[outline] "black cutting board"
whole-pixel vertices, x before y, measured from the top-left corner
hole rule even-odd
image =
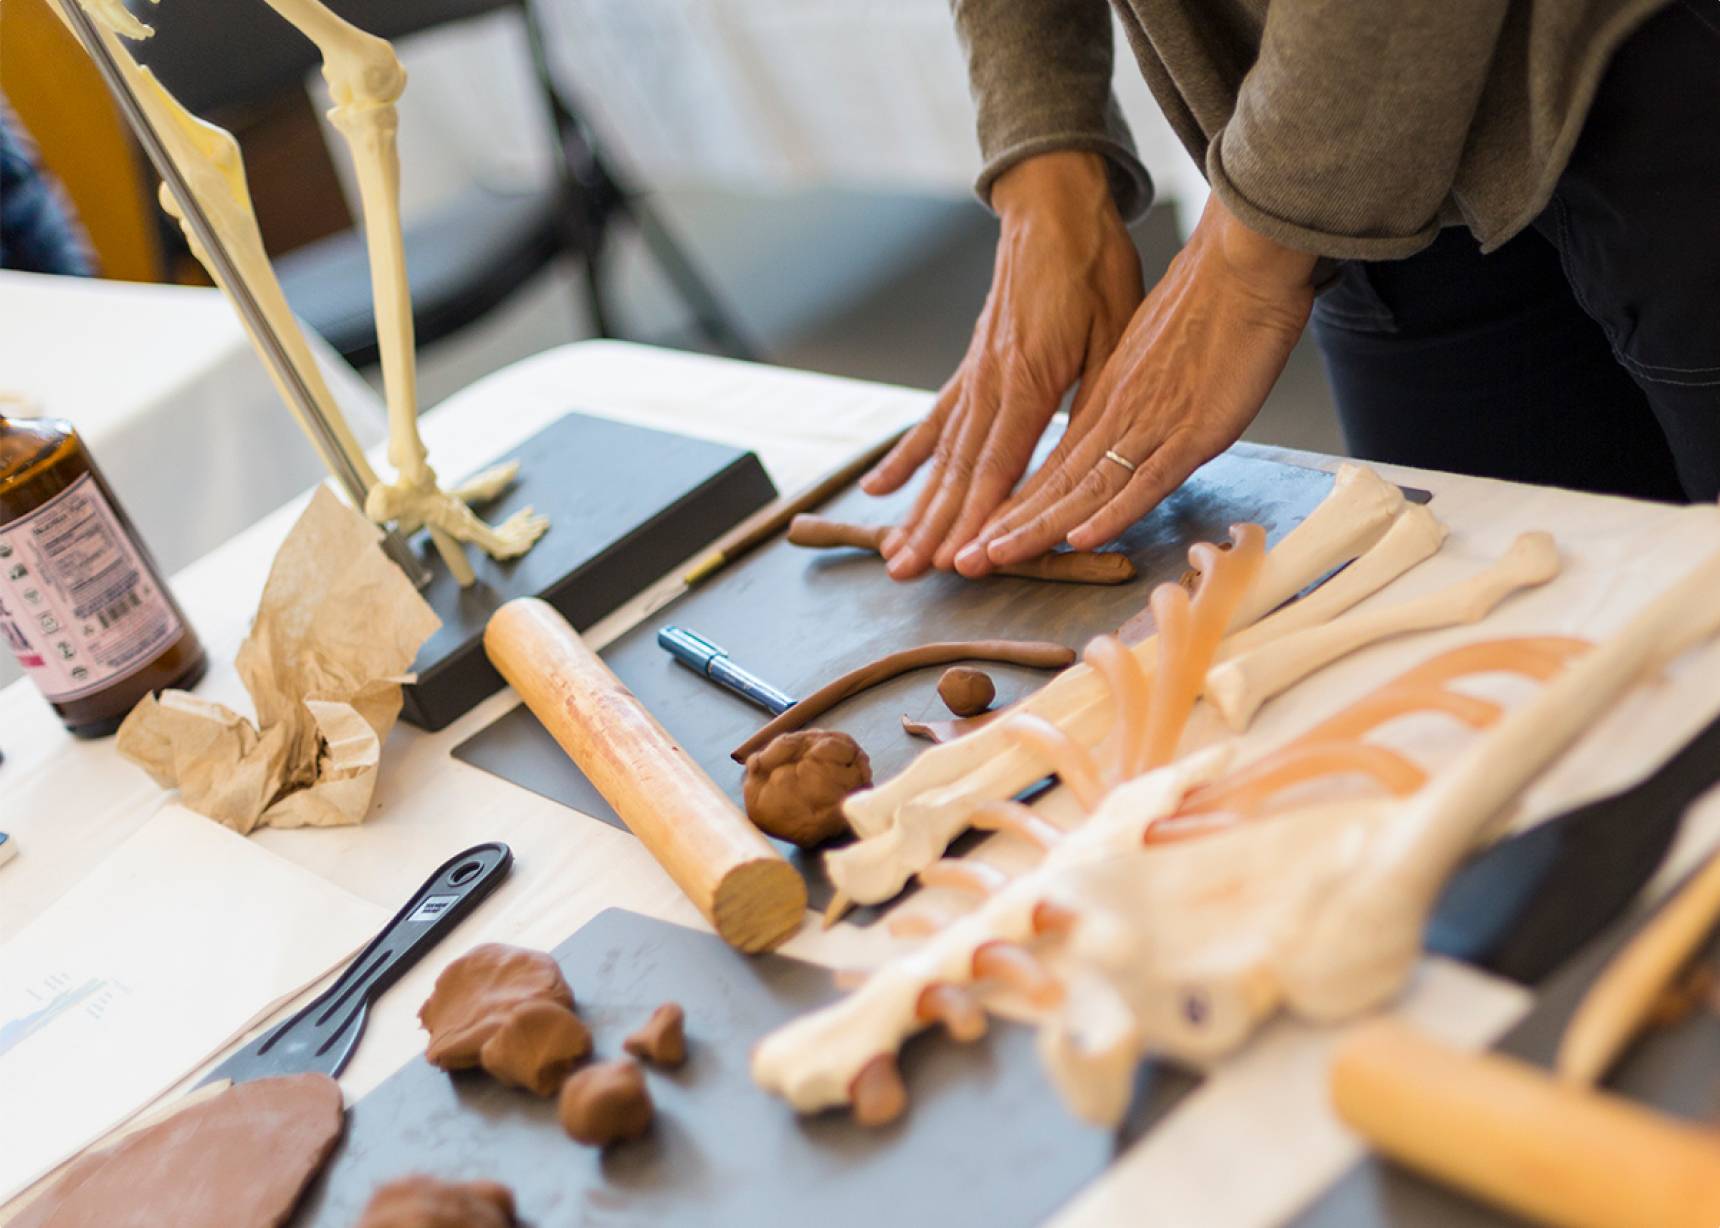
[[[1331,474],[1262,458],[1243,444],[1202,466],[1180,489],[1124,535],[1114,547],[1130,555],[1140,573],[1132,583],[1112,587],[1078,586],[996,576],[977,583],[939,572],[904,586],[888,579],[877,557],[851,550],[821,552],[797,548],[780,537],[642,622],[602,651],[604,660],[710,775],[739,802],[744,774],[729,752],[768,718],[758,709],[672,661],[656,643],[657,629],[670,622],[697,632],[728,650],[734,660],[792,695],[803,695],[847,670],[900,647],[938,640],[1002,638],[1054,640],[1078,649],[1094,636],[1114,631],[1144,607],[1153,586],[1182,575],[1191,543],[1225,540],[1230,524],[1261,523],[1271,543],[1303,520],[1331,489]],[[528,710],[517,707],[455,749],[455,757],[618,827],[619,819]],[[844,702],[816,724],[848,732],[866,749],[878,781],[896,775],[926,744],[903,734],[900,717],[935,718],[948,716],[935,692],[938,669],[903,676]],[[880,524],[903,515],[912,491],[877,500],[853,488],[820,509],[821,516]],[[1040,671],[987,665],[1004,704],[1044,684],[1047,675]],[[811,906],[821,909],[831,893],[816,856],[782,846],[808,877]],[[876,910],[858,910],[850,919],[864,924]]]
[[[1116,1155],[1199,1084],[1199,1077],[1167,1066],[1143,1065],[1129,1121],[1119,1133],[1082,1126],[1062,1107],[1043,1075],[1027,1028],[996,1022],[987,1038],[965,1047],[928,1034],[908,1043],[901,1065],[912,1099],[907,1115],[883,1129],[865,1130],[837,1112],[804,1118],[753,1084],[746,1068],[750,1045],[767,1030],[838,995],[828,970],[780,956],[741,957],[710,935],[614,908],[601,914],[554,950],[595,1037],[597,1058],[618,1056],[621,1041],[656,1005],[673,998],[686,1008],[690,1059],[679,1072],[647,1074],[659,1116],[648,1138],[601,1152],[574,1143],[558,1128],[552,1104],[478,1074],[447,1075],[417,1057],[350,1109],[343,1143],[293,1221],[300,1228],[351,1228],[377,1185],[412,1172],[453,1180],[494,1179],[513,1189],[523,1221],[533,1227],[584,1225],[912,1228],[1027,1225],[1041,1222],[1101,1173]]]

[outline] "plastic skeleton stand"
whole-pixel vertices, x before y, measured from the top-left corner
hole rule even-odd
[[[932,870],[927,881],[965,884],[982,902],[909,952],[881,966],[847,997],[765,1036],[753,1053],[754,1078],[804,1112],[848,1103],[862,1122],[886,1120],[906,1104],[895,1056],[905,1037],[939,1023],[958,1041],[984,1032],[987,1009],[1003,1004],[1037,1024],[1039,1055],[1071,1111],[1094,1123],[1115,1124],[1126,1109],[1135,1065],[1148,1052],[1201,1062],[1232,1051],[1281,1006],[1316,1022],[1338,1019],[1378,1006],[1397,994],[1417,964],[1426,918],[1443,883],[1491,819],[1639,678],[1720,628],[1720,553],[1662,594],[1599,648],[1554,638],[1475,643],[1422,665],[1253,766],[1225,777],[1223,748],[1184,758],[1113,787],[1083,825],[1065,833],[1007,802],[987,809],[990,823],[1019,830],[1047,849],[1038,865],[1013,879],[963,866]],[[1187,716],[1188,684],[1211,628],[1177,613],[1174,597],[1154,595],[1168,613],[1157,647],[1159,678],[1183,680],[1181,694],[1151,706],[1135,740],[1113,739],[1111,769],[1165,742]],[[1366,738],[1391,719],[1413,712],[1440,713],[1485,732],[1431,782],[1417,764]],[[1291,809],[1251,823],[1284,790],[1325,777],[1358,774],[1380,786],[1376,794]],[[1503,670],[1547,681],[1511,711],[1446,686],[1462,675]],[[1126,668],[1106,673],[1120,729],[1143,686]],[[1088,767],[1069,738],[1046,747],[1079,777]],[[1092,658],[1121,660],[1115,649],[1099,647]]]
[[[481,520],[468,505],[492,499],[513,481],[517,465],[498,466],[451,490],[441,490],[419,433],[413,327],[400,220],[396,101],[405,88],[406,75],[389,44],[352,26],[316,0],[266,0],[269,5],[318,47],[335,103],[328,116],[349,147],[357,173],[372,281],[389,421],[388,458],[396,471],[393,481],[382,482],[370,466],[319,374],[266,256],[247,188],[239,147],[231,134],[200,119],[184,108],[147,68],[140,67],[115,35],[141,40],[153,33],[117,0],[50,0],[76,34],[80,25],[66,16],[65,4],[79,2],[129,93],[134,97],[247,291],[283,347],[326,425],[327,436],[301,412],[299,421],[333,472],[350,474],[364,491],[365,512],[379,524],[392,523],[404,535],[426,526],[449,571],[465,586],[475,577],[459,543],[471,543],[498,559],[524,554],[549,525],[527,508],[494,527]],[[194,232],[185,207],[163,184],[160,203],[182,225],[193,252],[231,299],[241,298]],[[253,342],[269,361],[264,340],[246,318]],[[281,394],[296,409],[296,399],[284,385]],[[284,376],[271,364],[271,372],[280,386]]]

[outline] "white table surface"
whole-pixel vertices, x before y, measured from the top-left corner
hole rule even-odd
[[[634,838],[451,759],[450,750],[515,703],[503,692],[435,735],[401,726],[388,742],[373,816],[359,828],[261,832],[254,840],[362,896],[392,909],[443,858],[475,841],[504,839],[516,850],[516,870],[496,895],[383,999],[342,1085],[354,1100],[423,1047],[414,1014],[441,966],[477,942],[496,940],[550,947],[610,905],[694,926],[700,919]],[[571,407],[756,448],[781,489],[791,490],[927,407],[930,394],[603,341],[558,348],[479,382],[426,418],[432,460],[465,465],[502,452]],[[1385,594],[1393,602],[1464,575],[1525,528],[1555,531],[1568,564],[1558,582],[1509,604],[1480,629],[1424,635],[1360,652],[1270,705],[1242,742],[1248,757],[1452,642],[1532,630],[1605,634],[1699,552],[1720,548],[1720,516],[1714,508],[1674,508],[1410,470],[1384,469],[1387,476],[1428,488],[1452,534],[1445,550]],[[1057,1216],[1062,1225],[1137,1223],[1141,1207],[1155,1207],[1155,1223],[1273,1224],[1316,1192],[1360,1152],[1326,1107],[1323,1066],[1334,1032],[1279,1020],[1215,1073],[1190,1100]],[[0,943],[19,930],[168,799],[105,742],[79,742],[63,734],[28,683],[0,691],[0,826],[18,834],[21,855],[0,873]],[[1720,707],[1720,647],[1709,645],[1631,695],[1531,792],[1525,814],[1537,815],[1638,777]],[[273,552],[303,502],[295,500],[177,575],[175,587],[211,651],[212,673],[200,693],[243,707],[231,664]],[[1477,1046],[1499,1034],[1527,1007],[1523,991],[1469,969],[1430,958],[1399,1009],[1448,1039]],[[818,930],[811,919],[785,951],[834,966],[861,967],[889,948],[883,927]],[[1697,805],[1661,882],[1713,845],[1720,834],[1720,792]],[[649,591],[592,633],[599,643],[620,632],[653,597]]]
[[[0,391],[30,400],[43,415],[66,418],[79,430],[165,572],[177,572],[320,479],[325,469],[271,383],[226,298],[216,289],[68,277],[0,270]],[[381,402],[368,385],[315,332],[306,335],[324,376],[361,442],[369,446],[381,441],[385,420]]]

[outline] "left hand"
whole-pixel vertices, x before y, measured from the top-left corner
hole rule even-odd
[[[1214,194],[1185,247],[1138,309],[1099,377],[1090,401],[1044,464],[955,556],[955,569],[970,578],[1041,555],[1063,541],[1076,550],[1094,550],[1116,537],[1177,488],[1194,470],[1236,441],[1263,404],[1306,324],[1312,305],[1315,256],[1283,246],[1244,227]],[[1109,449],[1135,464],[1134,472],[1104,457]]]

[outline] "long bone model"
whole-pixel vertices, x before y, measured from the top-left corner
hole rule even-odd
[[[1717,552],[1656,599],[1598,648],[1559,638],[1469,645],[1420,666],[1265,760],[1221,781],[1224,748],[1187,757],[1112,790],[1090,821],[1066,834],[1006,802],[997,818],[1048,847],[1041,864],[1010,881],[998,874],[929,876],[985,896],[979,907],[873,973],[850,995],[763,1038],[752,1055],[754,1080],[804,1112],[850,1103],[861,1122],[887,1119],[906,1104],[894,1056],[905,1037],[940,1022],[956,1040],[983,1033],[986,1010],[1003,998],[1037,1025],[1040,1057],[1071,1110],[1094,1123],[1114,1124],[1126,1109],[1135,1063],[1148,1052],[1207,1062],[1236,1048],[1282,1006],[1311,1021],[1330,1021],[1378,1006],[1398,993],[1417,965],[1426,919],[1440,888],[1487,823],[1638,679],[1720,629],[1720,557]],[[1388,721],[1416,712],[1442,713],[1485,732],[1430,782],[1417,764],[1365,738]],[[1383,786],[1384,795],[1304,806],[1249,823],[1274,795],[1332,773],[1362,776]],[[1534,696],[1501,715],[1498,705],[1447,686],[1457,676],[1503,670],[1547,680]],[[1180,824],[1205,826],[1203,838],[1157,843]]]
[[[1446,530],[1424,506],[1406,505],[1401,491],[1366,468],[1348,465],[1340,468],[1332,492],[1308,517],[1266,554],[1243,598],[1231,609],[1219,655],[1225,658],[1338,616],[1438,551]],[[825,865],[842,899],[872,904],[890,898],[970,826],[971,816],[985,803],[1008,799],[1047,775],[1046,759],[1003,722],[996,722],[921,754],[898,776],[876,788],[850,797],[843,809],[860,840],[826,855]],[[1014,711],[1042,720],[1083,746],[1094,747],[1109,732],[1111,711],[1103,677],[1092,664],[1078,664],[1017,705]],[[1263,618],[1314,581],[1345,563],[1352,564],[1312,593]],[[1127,650],[1144,666],[1152,662],[1156,639],[1151,636]]]
[[[50,0],[56,7],[79,2],[97,27],[96,31],[288,353],[331,428],[333,444],[366,488],[365,512],[378,523],[393,522],[404,535],[425,526],[448,568],[462,586],[473,584],[475,574],[459,543],[470,542],[498,559],[524,554],[549,526],[547,520],[525,508],[495,527],[484,522],[468,506],[495,498],[517,475],[517,463],[496,466],[449,490],[441,489],[419,432],[413,325],[400,220],[396,101],[405,88],[406,74],[388,42],[359,30],[315,0],[266,0],[271,7],[317,46],[335,103],[328,117],[348,145],[357,171],[388,411],[388,459],[397,472],[392,482],[381,481],[366,459],[320,374],[266,256],[248,190],[239,146],[231,134],[191,114],[147,68],[139,66],[116,36],[140,41],[154,33],[118,0]],[[232,295],[184,217],[184,210],[163,184],[160,197],[163,208],[180,222],[194,254],[226,293]],[[321,450],[317,433],[302,419],[299,425]],[[336,458],[322,456],[332,470]]]

